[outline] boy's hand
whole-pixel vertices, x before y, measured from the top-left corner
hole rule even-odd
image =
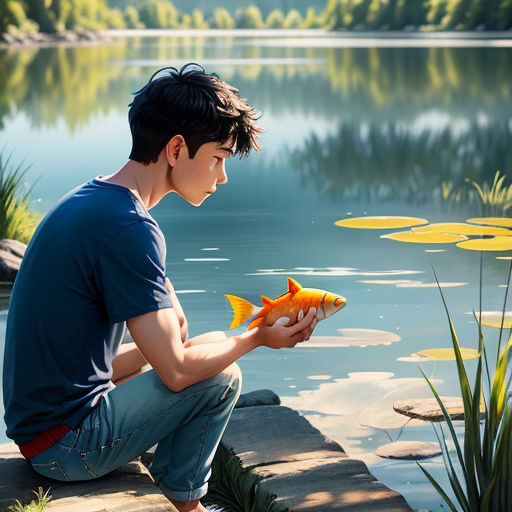
[[[275,349],[284,348],[293,348],[297,343],[309,340],[312,333],[318,322],[315,308],[310,308],[303,319],[292,325],[288,326],[289,318],[285,317],[280,318],[271,326],[261,325],[253,329],[246,334],[254,336],[258,345]]]
[[[181,305],[178,299],[173,286],[168,278],[166,276],[165,283],[166,287],[170,295],[170,299],[174,310],[178,319],[180,327],[182,343],[186,343],[188,336],[188,323]]]

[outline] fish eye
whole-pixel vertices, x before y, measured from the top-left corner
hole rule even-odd
[[[343,302],[340,298],[336,298],[334,301],[334,306],[337,307],[342,305],[343,303]]]

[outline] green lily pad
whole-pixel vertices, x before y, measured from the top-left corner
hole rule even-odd
[[[479,218],[471,218],[466,220],[466,222],[478,224],[485,224],[495,226],[512,227],[512,218],[496,217],[483,217]]]
[[[367,216],[365,217],[359,217],[342,219],[335,222],[336,226],[361,229],[390,229],[403,228],[427,224],[427,220],[422,218],[395,216]]]
[[[467,240],[459,243],[457,243],[457,247],[468,250],[481,251],[501,251],[512,250],[512,237],[506,236],[495,236],[497,237]]]
[[[460,235],[443,233],[419,233],[411,231],[402,231],[383,235],[379,238],[386,238],[398,241],[410,243],[451,243],[458,242],[468,239],[464,235]]]
[[[501,227],[485,226],[481,226],[472,224],[460,223],[436,223],[434,224],[412,228],[412,231],[424,233],[426,232],[437,233],[446,233],[464,235],[479,235],[502,236],[512,236],[512,231]]]
[[[419,351],[415,354],[422,359],[420,360],[437,361],[446,361],[455,360],[455,353],[453,348],[437,348],[435,349],[428,349]],[[463,360],[465,360],[478,358],[480,354],[477,350],[473,349],[465,348],[460,349]]]

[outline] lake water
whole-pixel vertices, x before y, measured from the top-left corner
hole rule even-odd
[[[365,461],[376,477],[405,496],[414,509],[442,510],[441,501],[414,462],[393,461],[377,457],[372,450],[392,440],[436,440],[430,424],[409,421],[391,410],[395,400],[431,396],[419,368],[432,378],[442,395],[458,395],[454,362],[419,363],[402,359],[421,349],[451,346],[446,317],[434,281],[431,264],[444,286],[447,302],[463,346],[477,347],[476,326],[469,312],[478,308],[479,254],[449,245],[406,244],[378,238],[387,231],[343,229],[333,225],[340,218],[368,215],[403,215],[423,217],[433,222],[460,221],[482,213],[466,179],[490,182],[496,170],[511,171],[512,55],[509,48],[422,47],[367,48],[323,39],[244,37],[160,37],[116,38],[110,45],[0,50],[0,146],[31,165],[26,181],[33,185],[34,208],[44,213],[69,189],[97,175],[113,173],[125,162],[130,148],[127,107],[132,95],[158,67],[196,61],[232,84],[262,113],[261,123],[269,131],[260,138],[265,149],[244,161],[228,161],[229,182],[197,210],[175,195],[166,196],[152,211],[167,238],[167,271],[181,299],[193,336],[209,330],[227,330],[232,314],[223,293],[233,293],[259,304],[260,293],[273,298],[284,292],[287,275],[307,286],[334,291],[348,298],[346,309],[318,325],[314,336],[331,337],[290,350],[259,349],[240,359],[245,391],[270,387],[352,455]],[[509,263],[488,252],[484,257],[483,310],[498,310],[502,305]],[[425,461],[425,467],[446,484],[440,457]],[[498,332],[485,328],[488,350],[495,350]],[[3,344],[6,314],[0,314],[1,339]],[[0,442],[7,441],[3,422],[0,426]]]

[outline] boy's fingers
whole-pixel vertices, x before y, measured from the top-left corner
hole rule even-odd
[[[278,318],[274,323],[273,325],[284,325],[288,324],[290,320],[289,317],[285,316]]]
[[[293,329],[292,334],[293,336],[301,331],[312,322],[313,318],[316,313],[316,308],[313,307],[309,309],[309,310],[302,320],[298,322],[290,328],[292,328]]]

